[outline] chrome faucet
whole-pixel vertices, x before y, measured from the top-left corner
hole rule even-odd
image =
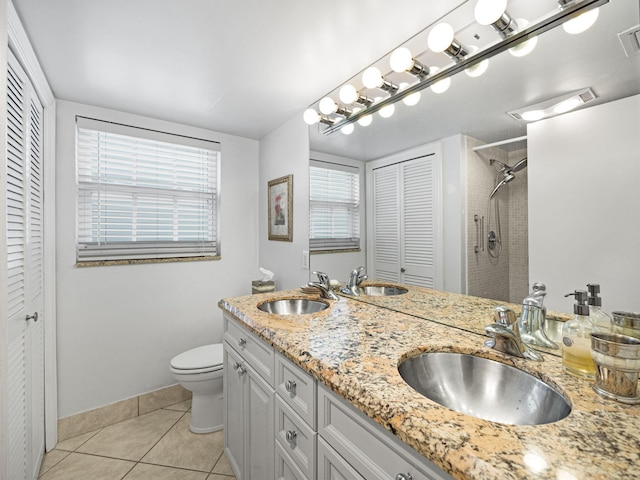
[[[359,287],[362,282],[366,280],[368,276],[364,274],[364,267],[360,266],[350,272],[349,278],[345,287],[340,291],[343,293],[349,295],[356,296],[360,296]]]
[[[333,300],[338,300],[338,298],[332,290],[330,285],[330,281],[328,275],[323,272],[315,271],[312,273],[318,277],[318,282],[308,282],[307,286],[316,288],[320,290],[320,297]]]
[[[543,304],[544,297],[546,296],[546,287],[543,283],[535,282],[532,288],[533,291],[523,300],[521,316],[518,321],[518,326],[520,330],[522,340],[529,345],[535,345],[552,349],[558,349],[558,346],[546,336],[544,329],[546,318],[546,308]]]
[[[522,340],[520,336],[516,314],[513,310],[503,306],[499,306],[494,309],[494,315],[495,323],[485,327],[485,332],[491,336],[491,339],[485,341],[485,345],[498,351],[522,358],[538,361],[543,361],[542,356],[527,346]]]

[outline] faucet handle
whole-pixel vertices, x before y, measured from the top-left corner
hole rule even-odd
[[[330,284],[329,278],[327,274],[323,272],[319,271],[317,271],[311,272],[318,277],[319,282],[328,288],[329,288]]]
[[[494,308],[494,317],[495,323],[509,327],[517,325],[517,316],[513,310],[507,307],[503,306],[499,306]]]

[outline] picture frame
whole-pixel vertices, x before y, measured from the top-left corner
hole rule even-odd
[[[293,242],[293,175],[287,175],[268,182],[268,240],[283,241]]]

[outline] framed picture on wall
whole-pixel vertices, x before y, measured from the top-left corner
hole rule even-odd
[[[292,242],[293,238],[293,218],[292,214],[293,192],[293,175],[288,175],[272,180],[268,182],[268,240],[287,241]]]

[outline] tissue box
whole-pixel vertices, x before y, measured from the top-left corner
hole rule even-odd
[[[274,281],[267,281],[253,280],[252,283],[252,294],[271,292],[275,291],[275,285]]]

